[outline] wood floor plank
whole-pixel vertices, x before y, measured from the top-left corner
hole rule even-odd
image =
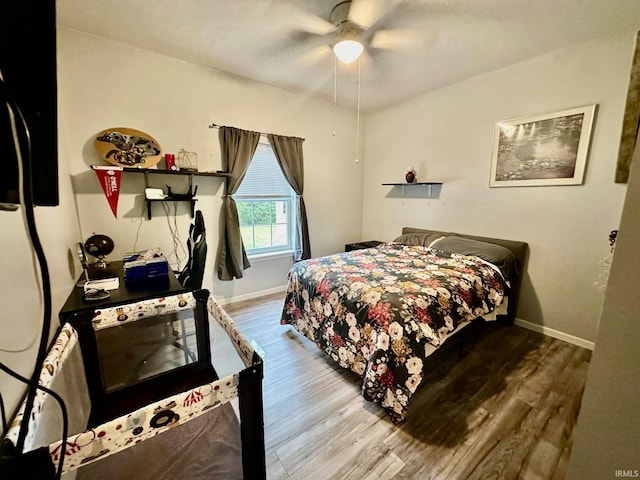
[[[392,451],[381,442],[367,449],[365,455],[356,462],[349,464],[339,472],[337,478],[359,480],[378,480],[382,478],[393,478],[404,466],[404,462]]]
[[[527,459],[519,476],[524,479],[539,480],[547,480],[549,477],[549,471],[553,472],[563,452],[555,446],[539,438],[532,447]]]
[[[375,423],[382,425],[379,421],[380,417],[358,407],[357,403],[349,403],[334,415],[329,416],[315,424],[314,426],[288,441],[276,450],[277,454],[287,471],[292,472],[296,471],[320,457],[322,463],[335,449],[335,445],[331,442],[327,442],[326,438],[337,438],[346,443],[350,437],[352,441],[355,445],[363,435],[372,436],[371,425]],[[315,445],[315,449],[305,449],[309,445]],[[340,461],[337,457],[334,461]]]
[[[424,382],[413,397],[405,422],[394,425],[379,406],[363,400],[360,393],[361,381],[355,374],[341,368],[311,342],[287,326],[279,324],[285,294],[275,294],[263,298],[226,305],[225,309],[245,335],[256,340],[266,353],[263,385],[268,479],[300,479],[433,479],[452,480],[478,478],[563,480],[572,446],[572,437],[591,355],[589,351],[519,327],[491,323],[474,325],[464,343],[464,356],[459,355],[459,339],[455,339],[426,361]]]
[[[328,377],[314,385],[310,395],[301,396],[294,390],[289,390],[289,401],[285,395],[282,402],[265,407],[265,427],[271,434],[266,437],[267,448],[278,448],[292,437],[301,435],[318,424],[323,424],[327,418],[338,418],[337,407],[345,404],[352,405],[356,408],[362,409],[360,392],[355,392],[350,388],[335,388],[335,380]],[[294,406],[292,405],[294,397],[301,401]],[[331,398],[331,402],[324,401],[326,397]]]
[[[563,369],[570,360],[573,346],[560,341],[551,343],[549,348],[544,354],[536,369],[527,377],[518,392],[518,398],[534,406],[540,396],[542,396],[549,389],[553,382],[557,373]]]
[[[505,455],[511,449],[515,436],[524,420],[529,414],[531,410],[530,405],[516,397],[511,397],[507,403],[485,427],[474,443],[470,446],[465,454],[454,467],[439,478],[483,478],[483,474],[489,469],[502,467]]]
[[[266,467],[268,474],[268,480],[283,480],[288,478],[288,474],[284,468],[277,455],[274,451],[269,452],[271,453],[266,454]]]
[[[348,471],[368,457],[374,446],[381,444],[381,439],[392,426],[385,422],[381,422],[379,416],[368,414],[367,410],[361,409],[353,414],[354,419],[350,422],[351,427],[339,436],[328,435],[321,442],[313,443],[314,448],[310,450],[313,454],[309,461],[299,465],[297,469],[291,473],[290,478],[295,479],[324,478],[336,479],[345,477]],[[305,450],[309,450],[306,444],[300,454]],[[333,441],[327,441],[328,438],[336,439]]]
[[[475,443],[482,432],[485,425],[492,420],[492,416],[485,410],[477,409],[466,417],[460,416],[452,418],[445,428],[441,428],[436,436],[434,436],[428,450],[429,454],[426,458],[421,448],[413,449],[410,455],[411,463],[405,461],[406,466],[401,472],[404,478],[443,478],[447,471],[454,466],[467,454],[469,447]]]
[[[561,480],[565,479],[569,462],[570,454],[573,443],[571,437],[566,443],[555,469],[552,474],[549,478],[552,480]]]

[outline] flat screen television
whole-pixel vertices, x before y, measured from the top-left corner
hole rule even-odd
[[[18,204],[18,166],[9,114],[7,110],[7,101],[11,100],[18,105],[27,124],[31,140],[31,170],[33,201],[35,205],[54,206],[59,204],[58,175],[57,106],[56,57],[56,29],[55,0],[14,0],[0,2],[0,69],[3,79],[0,85],[0,203]],[[17,123],[17,130],[23,159],[27,158],[28,153],[26,135],[21,125]]]

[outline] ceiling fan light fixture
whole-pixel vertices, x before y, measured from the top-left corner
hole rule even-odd
[[[334,53],[339,60],[344,63],[351,63],[358,59],[363,52],[364,48],[362,44],[358,39],[342,39],[334,45],[333,49]]]

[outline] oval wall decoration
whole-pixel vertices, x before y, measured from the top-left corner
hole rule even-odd
[[[122,127],[124,128],[112,128],[104,130],[97,135],[95,142],[96,149],[105,161],[117,166],[139,168],[148,168],[154,166],[160,161],[162,154],[161,148],[159,144],[153,137],[146,133],[135,129]]]

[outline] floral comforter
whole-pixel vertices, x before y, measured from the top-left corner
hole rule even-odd
[[[340,365],[351,370],[364,378],[362,388],[364,398],[380,404],[396,422],[403,420],[411,397],[423,380],[423,365],[428,345],[438,347],[457,326],[489,313],[503,302],[508,287],[498,269],[477,257],[446,253],[433,249],[390,243],[373,248],[332,255],[298,262],[291,268],[281,324],[289,324],[312,341]]]

